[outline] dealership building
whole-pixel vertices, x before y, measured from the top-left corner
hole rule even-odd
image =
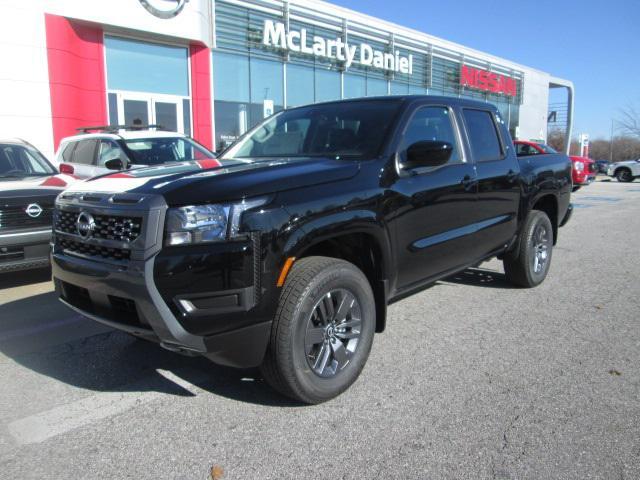
[[[368,96],[420,94],[475,98],[495,104],[515,138],[545,140],[548,130],[550,90],[561,89],[567,115],[563,128],[571,135],[573,103],[573,83],[532,68],[319,0],[34,0],[4,3],[0,26],[0,138],[17,137],[27,139],[51,158],[61,139],[86,125],[130,124],[137,119],[189,134],[204,144],[219,151],[261,119],[283,109],[316,102]]]

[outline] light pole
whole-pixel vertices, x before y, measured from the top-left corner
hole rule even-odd
[[[615,120],[611,119],[610,141],[609,163],[613,163],[613,140],[614,126]]]

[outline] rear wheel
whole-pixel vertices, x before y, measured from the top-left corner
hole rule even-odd
[[[307,257],[296,262],[292,268],[281,293],[279,305],[273,324],[270,342],[261,370],[266,381],[274,388],[285,395],[305,403],[315,404],[334,398],[347,389],[358,377],[369,355],[375,329],[375,301],[369,282],[363,273],[352,264],[339,259],[324,257]]]
[[[616,171],[615,175],[617,180],[620,182],[628,183],[626,182],[632,182],[634,178],[630,170],[626,168],[621,168]]]
[[[551,261],[553,245],[553,232],[551,222],[546,214],[541,211],[533,210],[528,216],[522,231],[518,246],[514,251],[508,253],[503,260],[506,278],[515,285],[527,288],[535,287],[544,281],[547,275]]]

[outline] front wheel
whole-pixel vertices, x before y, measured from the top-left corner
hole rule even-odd
[[[363,273],[351,263],[338,259],[326,257],[307,257],[296,262],[291,270],[281,293],[278,309],[273,323],[270,341],[261,370],[266,381],[280,393],[305,403],[317,404],[338,396],[357,379],[369,355],[375,330],[375,301],[369,282]]]
[[[631,182],[635,179],[634,178],[630,170],[626,168],[622,168],[617,171],[615,175],[617,180],[620,182],[629,183],[627,182]]]
[[[533,210],[528,216],[520,235],[518,248],[504,256],[503,263],[507,280],[515,285],[526,288],[532,288],[543,282],[547,275],[551,263],[553,244],[553,231],[551,222],[545,212]]]

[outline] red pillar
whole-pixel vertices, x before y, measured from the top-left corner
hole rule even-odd
[[[191,85],[193,117],[193,124],[192,135],[194,139],[211,149],[213,148],[212,129],[212,107],[211,90],[212,86],[211,67],[211,51],[204,45],[192,43],[190,47],[191,71]]]
[[[77,133],[76,128],[91,125],[103,125],[107,123],[106,94],[106,84],[104,68],[104,54],[103,33],[100,27],[73,22],[64,17],[49,14],[45,14],[46,38],[54,146],[57,150],[61,138]]]

